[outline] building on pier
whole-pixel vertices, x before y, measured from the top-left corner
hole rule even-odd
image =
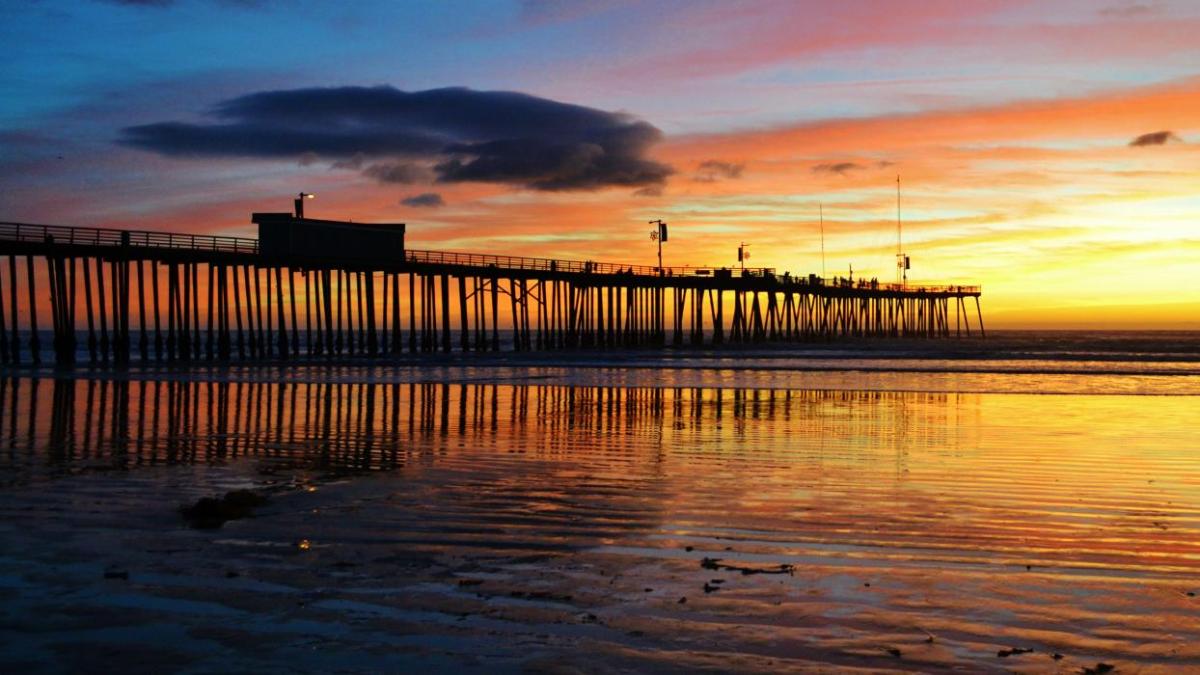
[[[405,224],[367,224],[296,217],[289,213],[253,213],[252,222],[258,226],[260,253],[265,260],[278,261],[284,264],[320,263],[330,261],[360,264],[386,264],[404,259]]]

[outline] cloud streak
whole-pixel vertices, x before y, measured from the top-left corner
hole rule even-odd
[[[864,168],[861,164],[847,161],[846,162],[826,163],[821,163],[813,166],[811,170],[815,173],[828,173],[843,176],[852,171]]]
[[[615,186],[639,188],[662,185],[673,169],[646,156],[649,149],[663,137],[657,128],[630,115],[559,102],[522,93],[451,88],[406,92],[388,86],[315,88],[260,92],[223,101],[210,114],[212,122],[194,123],[169,121],[124,128],[118,143],[174,157],[218,157],[293,158],[316,156],[332,160],[334,168],[362,168],[363,173],[382,182],[416,182],[424,166],[439,183],[480,182],[511,184],[537,190],[592,190]]]
[[[699,182],[715,182],[721,180],[741,179],[744,169],[744,164],[718,160],[705,160],[700,163],[693,179]]]
[[[418,208],[436,208],[446,205],[440,194],[429,192],[414,195],[401,199],[400,205]]]
[[[1183,141],[1171,131],[1166,130],[1142,134],[1138,136],[1128,143],[1130,147],[1160,146],[1172,141],[1179,142]]]

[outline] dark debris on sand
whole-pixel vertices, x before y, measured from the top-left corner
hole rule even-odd
[[[179,512],[191,527],[199,529],[218,529],[227,521],[253,516],[253,510],[267,503],[267,498],[249,490],[234,490],[219,498],[207,497],[199,499],[194,505],[180,507]]]
[[[722,559],[705,557],[700,564],[701,568],[712,570],[718,570],[737,571],[744,575],[763,574],[781,574],[794,575],[794,565],[785,563],[763,567],[757,567],[733,565],[720,562]]]

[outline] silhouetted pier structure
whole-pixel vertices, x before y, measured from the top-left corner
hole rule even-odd
[[[502,345],[518,351],[618,347],[706,346],[860,338],[948,338],[984,334],[978,286],[902,284],[795,277],[767,268],[662,267],[405,249],[403,225],[368,225],[255,213],[261,239],[0,222],[0,352],[5,362],[17,363],[24,348],[35,363],[41,359],[40,327],[52,327],[55,361],[74,363],[79,331],[85,331],[88,358],[94,362],[128,363],[132,358],[178,362],[391,356],[500,350]],[[974,299],[974,323],[967,304]]]

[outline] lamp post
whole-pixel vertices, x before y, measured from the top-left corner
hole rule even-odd
[[[738,260],[740,264],[742,273],[744,274],[744,260],[750,257],[750,252],[747,250],[750,244],[743,242],[741,242],[738,249]]]
[[[300,192],[294,201],[295,218],[300,219],[304,219],[304,199],[311,199],[315,198],[315,194],[303,192]]]
[[[651,231],[650,235],[651,239],[657,242],[658,256],[658,272],[659,276],[663,276],[662,249],[662,243],[668,240],[668,234],[667,223],[660,219],[649,221],[649,224],[657,226],[656,229]]]

